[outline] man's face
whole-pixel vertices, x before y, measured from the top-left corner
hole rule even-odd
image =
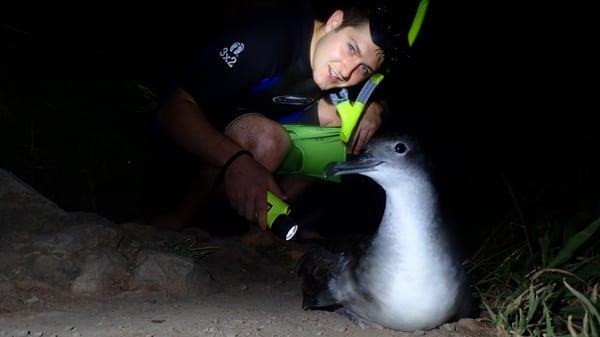
[[[325,25],[326,33],[316,43],[312,60],[313,78],[317,85],[323,90],[353,86],[370,76],[379,69],[383,60],[383,55],[380,48],[374,44],[371,37],[368,23],[355,27],[346,27],[337,29],[341,21],[331,21],[336,19],[335,12]]]

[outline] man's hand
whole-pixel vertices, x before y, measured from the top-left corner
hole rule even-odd
[[[358,155],[364,147],[366,143],[370,140],[382,124],[382,118],[383,106],[378,102],[372,102],[364,109],[366,109],[354,132],[353,136],[349,143],[347,148],[349,153],[352,153]]]
[[[225,173],[224,180],[226,194],[233,208],[248,221],[257,222],[261,230],[265,230],[267,222],[267,190],[271,191],[283,200],[287,198],[275,181],[273,177],[265,167],[248,155],[243,155],[233,162],[229,167]]]

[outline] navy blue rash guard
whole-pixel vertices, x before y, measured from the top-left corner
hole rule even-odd
[[[310,43],[314,27],[314,18],[308,15],[301,15],[295,14],[264,17],[231,27],[211,44],[185,75],[180,84],[196,101],[211,122],[221,131],[235,118],[246,113],[260,113],[281,123],[298,122],[317,125],[318,121],[316,105],[323,93],[313,81],[309,55],[310,51]]]

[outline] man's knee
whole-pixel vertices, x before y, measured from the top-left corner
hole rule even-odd
[[[228,127],[225,133],[239,144],[253,153],[256,160],[272,171],[276,169],[288,153],[290,146],[289,136],[280,124],[272,120],[260,115],[248,115],[237,120]]]

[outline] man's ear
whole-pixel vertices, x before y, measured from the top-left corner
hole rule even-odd
[[[336,11],[332,13],[330,17],[328,19],[325,27],[327,32],[331,31],[337,28],[342,24],[343,20],[344,14],[342,10],[336,10]]]

